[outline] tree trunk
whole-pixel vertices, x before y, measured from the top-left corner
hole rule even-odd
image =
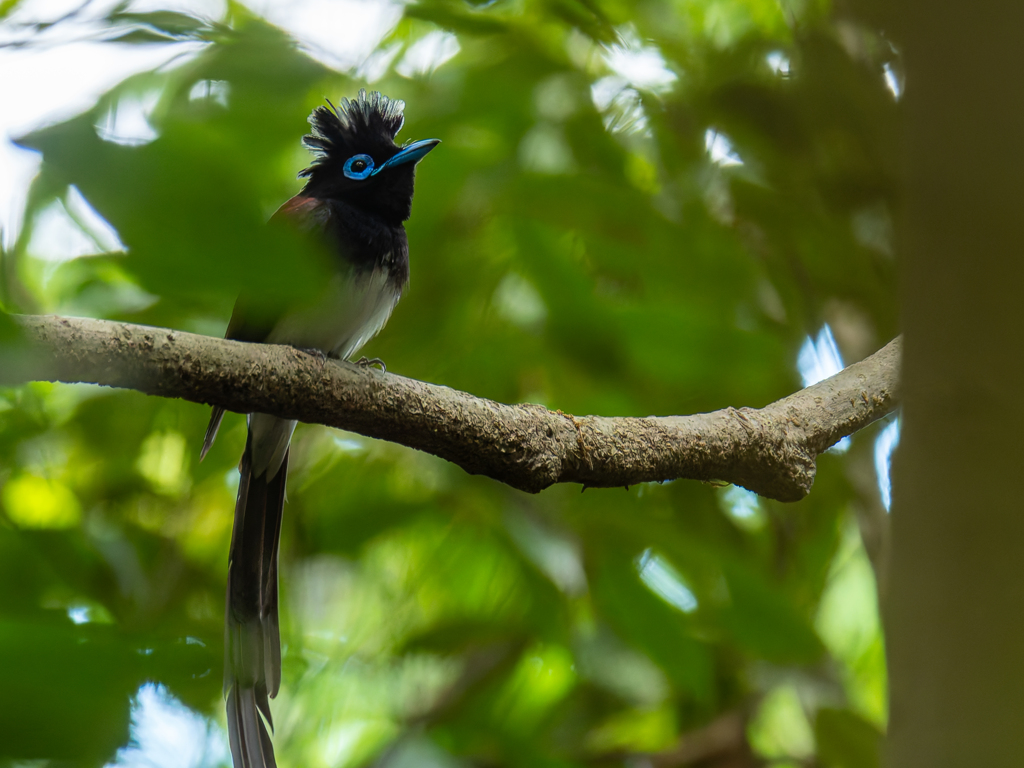
[[[891,687],[890,734],[885,763],[892,768],[1024,767],[1024,517],[1019,486],[1024,425],[1024,116],[1024,4],[1012,2],[951,3],[946,0],[904,0],[903,28],[906,44],[907,180],[902,235],[905,348],[903,437],[895,463],[889,602],[886,609]]]

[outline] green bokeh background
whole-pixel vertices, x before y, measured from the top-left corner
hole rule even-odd
[[[897,104],[882,74],[901,68],[892,43],[844,6],[794,1],[429,0],[412,4],[379,48],[398,53],[373,88],[408,102],[402,139],[439,138],[444,142],[419,167],[410,239],[412,283],[386,330],[363,350],[396,372],[505,402],[538,402],[570,413],[643,416],[764,405],[801,387],[795,359],[803,341],[828,322],[848,363],[869,354],[898,332],[891,222],[896,201]],[[414,451],[317,426],[300,426],[295,437],[281,550],[284,683],[274,707],[279,762],[287,766],[633,766],[874,765],[885,722],[885,667],[872,563],[886,527],[873,469],[875,427],[856,435],[848,452],[823,455],[812,495],[791,506],[757,499],[742,491],[679,481],[606,491],[559,486],[531,497]],[[0,390],[0,655],[7,662],[0,701],[0,763],[104,765],[129,741],[130,699],[145,681],[158,682],[188,707],[221,722],[223,593],[244,418],[230,414],[207,460],[197,460],[209,410],[193,404],[94,387],[34,384]],[[216,23],[171,13],[110,14],[111,45],[204,41],[203,50],[178,66],[129,78],[84,114],[24,138],[44,155],[20,237],[3,258],[2,308],[116,319],[221,335],[239,290],[282,302],[319,284],[321,256],[263,223],[299,186],[305,118],[313,107],[368,85],[356,75],[332,72],[239,4]],[[54,262],[38,251],[35,224],[66,209],[71,185],[115,228],[127,251]],[[157,93],[150,121],[159,137],[139,147],[104,141],[95,128],[120,102]],[[393,67],[410,45],[439,29],[455,35],[460,52],[431,72],[404,78]],[[617,80],[607,58],[616,45],[659,53],[671,75],[648,89]],[[707,148],[708,129],[727,137],[743,164],[715,163]],[[604,112],[595,107],[594,84],[617,94]],[[204,80],[217,82],[227,101],[202,97]],[[789,63],[781,72],[767,63],[774,52]],[[91,618],[74,625],[68,609]]]

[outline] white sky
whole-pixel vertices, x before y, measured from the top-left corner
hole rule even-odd
[[[230,764],[230,758],[226,736],[221,728],[189,709],[159,684],[145,683],[137,692],[131,703],[131,742],[116,753],[115,762],[108,764],[107,768],[210,768]]]

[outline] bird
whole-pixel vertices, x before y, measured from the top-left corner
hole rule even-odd
[[[315,108],[308,119],[312,129],[302,142],[314,154],[310,165],[298,174],[306,180],[302,190],[279,208],[270,221],[288,224],[319,239],[331,256],[332,276],[320,295],[306,304],[284,308],[271,319],[253,311],[252,301],[237,300],[225,337],[233,340],[289,345],[320,356],[347,360],[384,327],[409,281],[409,254],[404,222],[410,218],[416,164],[441,142],[435,138],[399,145],[394,141],[404,122],[404,102],[361,89],[355,97]],[[270,732],[274,729],[269,700],[277,695],[281,682],[281,650],[278,611],[278,553],[290,442],[297,422],[259,413],[247,414],[248,435],[239,465],[240,476],[230,548],[225,617],[225,666],[224,685],[229,739],[234,768],[269,768],[276,765]],[[215,405],[205,436],[200,458],[211,449],[225,410]]]

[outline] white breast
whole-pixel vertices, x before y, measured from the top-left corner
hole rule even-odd
[[[317,349],[342,359],[348,359],[384,327],[400,297],[401,291],[389,279],[388,273],[383,269],[378,268],[361,274],[336,275],[317,299],[309,305],[286,315],[275,327],[267,339],[269,343],[287,344],[301,348]]]

